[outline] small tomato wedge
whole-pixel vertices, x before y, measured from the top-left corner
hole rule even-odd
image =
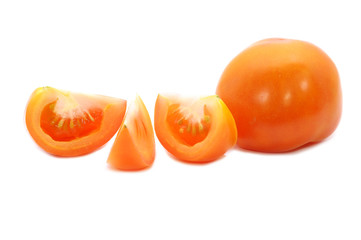
[[[31,96],[26,109],[26,123],[28,131],[36,143],[47,152],[54,155],[65,157],[77,156],[87,154],[94,151],[103,145],[111,139],[119,128],[123,119],[126,108],[126,100],[98,95],[89,95],[59,90],[49,87],[42,87],[35,90]]]
[[[155,106],[154,124],[156,134],[160,142],[166,150],[179,160],[198,163],[214,161],[220,157],[229,149],[235,145],[237,138],[236,124],[230,111],[221,99],[217,96],[210,96],[198,99],[187,99],[176,97],[166,97],[159,94]]]
[[[114,168],[121,170],[139,170],[150,167],[153,163],[155,158],[155,146],[154,133],[151,120],[148,112],[141,98],[137,94],[135,101],[131,103],[113,145],[108,158],[108,164]]]

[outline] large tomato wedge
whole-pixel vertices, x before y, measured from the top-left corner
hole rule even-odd
[[[216,96],[211,96],[198,99],[184,99],[177,97],[166,97],[159,94],[155,106],[154,124],[156,134],[160,142],[168,152],[180,160],[191,162],[209,162],[215,160],[220,157],[229,149],[235,145],[237,138],[237,134],[235,122],[230,111],[221,99]]]
[[[119,128],[123,119],[126,108],[126,101],[121,99],[97,95],[88,95],[59,90],[49,87],[42,87],[35,90],[31,96],[26,109],[26,124],[30,134],[37,144],[47,152],[54,155],[67,157],[87,154],[97,149],[109,141]]]
[[[219,82],[216,92],[224,101],[231,111],[237,124],[238,132],[238,145],[243,148],[263,152],[279,152],[290,151],[310,142],[318,142],[329,136],[336,128],[340,120],[342,108],[342,98],[340,80],[335,64],[322,50],[314,45],[304,41],[285,39],[267,39],[253,44],[242,52],[231,61],[224,71]]]
[[[155,155],[155,146],[154,133],[150,117],[145,105],[139,96],[137,96],[134,102],[131,103],[115,140],[108,158],[108,163],[113,167],[120,170],[139,170],[150,167],[154,161]]]

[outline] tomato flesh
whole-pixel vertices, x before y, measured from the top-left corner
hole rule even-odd
[[[103,113],[102,109],[97,108],[87,109],[89,110],[81,109],[72,109],[65,113],[59,113],[55,112],[56,101],[45,106],[41,114],[41,127],[45,133],[49,135],[53,139],[57,141],[69,141],[86,136],[100,128],[101,122],[103,118]]]
[[[192,146],[202,141],[206,138],[209,131],[210,125],[210,119],[211,119],[210,115],[207,111],[204,105],[204,112],[197,116],[193,113],[191,108],[183,107],[178,104],[172,104],[169,108],[167,119],[168,124],[170,129],[175,137],[182,143],[187,145]]]

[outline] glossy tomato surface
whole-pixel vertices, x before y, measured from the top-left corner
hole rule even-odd
[[[59,90],[49,87],[42,87],[35,90],[31,96],[26,109],[26,123],[28,131],[36,143],[47,152],[54,155],[67,157],[87,154],[95,150],[103,145],[112,138],[121,124],[126,108],[126,101],[121,99],[97,95],[88,95]]]
[[[229,110],[222,100],[216,96],[212,96],[196,99],[185,99],[178,97],[169,97],[158,95],[155,107],[154,124],[157,137],[165,149],[175,157],[180,160],[191,162],[209,162],[217,159],[223,155],[226,151],[235,145],[237,137],[237,132],[235,122]]]
[[[231,61],[224,71],[219,82],[216,92],[224,101],[231,111],[236,121],[238,132],[238,145],[242,148],[265,152],[281,152],[293,150],[307,143],[321,141],[334,132],[340,120],[342,108],[342,98],[340,81],[337,69],[331,59],[319,48],[314,45],[304,41],[285,39],[267,39],[255,43],[243,51]]]
[[[151,120],[148,112],[141,98],[137,96],[134,102],[131,103],[115,140],[108,158],[108,164],[114,168],[121,170],[139,170],[150,167],[153,163],[155,158],[155,144],[154,133]]]

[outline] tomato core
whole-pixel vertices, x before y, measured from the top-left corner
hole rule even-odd
[[[202,113],[195,113],[191,108],[187,107],[181,107],[180,104],[172,104],[169,108],[167,119],[167,123],[173,134],[180,142],[189,146],[192,146],[204,140],[207,136],[210,128],[211,122],[211,117],[205,106]]]
[[[74,108],[69,109],[65,112],[60,113],[55,111],[56,107],[57,101],[55,101],[45,106],[41,114],[41,120],[40,125],[44,132],[50,136],[53,140],[58,141],[69,141],[86,136],[95,131],[99,129],[102,121],[103,115],[103,110],[96,108],[87,109],[83,109],[78,106]]]

